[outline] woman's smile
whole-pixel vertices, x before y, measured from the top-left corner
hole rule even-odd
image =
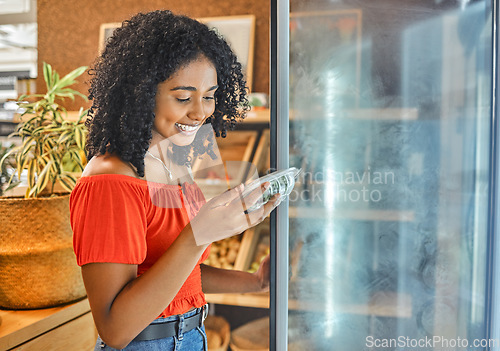
[[[186,136],[190,136],[196,134],[197,130],[200,128],[201,124],[192,124],[194,125],[182,124],[177,122],[175,125],[176,127],[182,135]]]
[[[156,100],[154,127],[154,131],[158,133],[162,138],[169,138],[171,142],[179,146],[185,146],[192,143],[198,130],[205,120],[212,115],[215,109],[215,99],[214,95],[218,87],[217,82],[217,73],[213,64],[206,57],[202,56],[179,69],[172,77],[163,82],[158,85]]]

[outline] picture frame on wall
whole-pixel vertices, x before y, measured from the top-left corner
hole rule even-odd
[[[226,16],[199,18],[197,20],[216,30],[221,35],[225,38],[235,53],[242,67],[250,92],[252,91],[254,53],[255,31],[255,15],[242,15],[240,16]],[[110,38],[114,30],[121,26],[121,22],[116,22],[112,23],[104,23],[100,25],[99,44],[99,54],[104,50],[106,41]]]
[[[227,41],[235,53],[239,61],[242,65],[242,69],[250,92],[252,91],[254,54],[255,32],[255,15],[243,15],[239,16],[227,16],[198,18],[198,20],[211,28],[215,28]]]
[[[106,41],[112,36],[113,32],[116,28],[121,27],[122,23],[120,22],[116,22],[112,23],[104,23],[100,25],[99,42],[99,54],[103,52],[105,45]]]

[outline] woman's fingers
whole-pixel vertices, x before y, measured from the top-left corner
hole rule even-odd
[[[227,206],[236,199],[240,199],[239,198],[244,189],[244,184],[239,184],[239,185],[233,188],[228,190],[212,199],[211,202],[213,202],[213,207],[223,206]]]
[[[269,182],[265,182],[258,187],[243,198],[241,198],[242,203],[245,210],[251,207],[260,201],[262,201],[262,196],[267,189],[270,185],[270,183]]]
[[[261,222],[281,203],[282,199],[280,194],[275,194],[266,204],[259,209],[255,211],[249,212],[247,216],[248,220],[251,224],[253,226]]]
[[[239,233],[263,221],[269,214],[281,201],[280,195],[276,194],[265,204],[255,211],[247,212],[246,210],[253,205],[259,200],[269,183],[265,184],[248,194],[242,201],[240,194],[244,186],[239,186],[226,192],[218,196],[202,207],[196,216],[190,222],[192,231],[197,245],[202,245],[222,239]]]

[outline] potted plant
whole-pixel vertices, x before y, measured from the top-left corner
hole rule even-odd
[[[75,166],[82,171],[86,161],[84,151],[86,131],[83,121],[87,114],[86,110],[80,109],[78,121],[67,121],[67,110],[58,103],[67,98],[74,99],[76,95],[87,99],[83,94],[69,88],[88,67],[80,67],[61,78],[49,64],[43,63],[43,71],[48,93],[20,96],[19,105],[22,110],[21,121],[12,136],[17,136],[22,141],[19,145],[7,151],[0,161],[0,168],[10,159],[14,160],[15,169],[8,182],[9,184],[16,174],[19,180],[23,172],[27,175],[27,186],[24,198],[10,197],[0,198],[0,211],[2,215],[2,224],[0,233],[0,307],[20,309],[48,307],[72,301],[86,296],[79,268],[76,263],[72,247],[72,233],[69,220],[69,193],[77,182],[71,171]],[[56,193],[57,183],[67,193]]]

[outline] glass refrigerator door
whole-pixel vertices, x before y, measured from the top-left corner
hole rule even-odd
[[[287,3],[289,48],[278,38],[277,43],[289,51],[289,89],[277,93],[277,99],[288,94],[288,119],[274,118],[277,136],[277,169],[287,165],[302,169],[285,209],[279,208],[277,218],[277,285],[274,290],[276,340],[272,343],[276,349],[342,351],[380,350],[484,350],[487,342],[489,238],[492,141],[493,11],[491,1],[397,0],[332,0],[293,0]],[[280,319],[282,299],[286,299],[286,320]],[[286,215],[287,224],[279,222]],[[284,140],[289,146],[280,149]]]

